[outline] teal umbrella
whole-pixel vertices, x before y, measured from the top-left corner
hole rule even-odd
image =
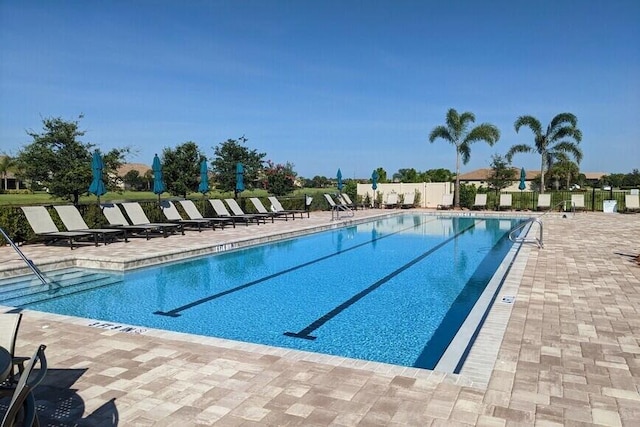
[[[525,189],[526,189],[526,173],[524,168],[521,168],[520,175],[520,180],[519,187],[518,187],[521,191]]]
[[[160,204],[160,195],[164,192],[166,188],[164,182],[163,183],[162,166],[160,160],[157,154],[155,154],[152,165],[152,170],[154,178],[153,192],[158,195],[158,200]]]
[[[244,181],[244,169],[242,163],[238,162],[236,166],[236,183],[235,192],[235,194],[237,198],[237,194],[245,190]]]
[[[373,207],[374,205],[375,207],[375,192],[377,188],[377,182],[379,178],[379,176],[377,170],[374,170],[371,177],[372,181],[372,185],[373,195],[371,203]]]
[[[104,163],[99,151],[100,150],[95,150],[92,157],[92,172],[93,178],[88,190],[92,194],[97,195],[98,205],[100,204],[100,196],[105,194],[106,190],[105,185],[102,178],[103,176]]]
[[[343,187],[342,178],[342,174],[340,169],[338,169],[337,174],[337,187],[340,192],[341,192]]]
[[[208,169],[207,160],[202,160],[200,167],[200,181],[198,189],[199,192],[203,194],[207,193],[209,191],[208,174]]]

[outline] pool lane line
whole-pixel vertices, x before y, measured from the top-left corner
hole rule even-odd
[[[332,310],[320,317],[298,332],[284,332],[283,335],[290,337],[311,340],[315,340],[317,337],[310,335],[311,333],[319,328],[349,307],[404,271],[410,268],[430,255],[434,252],[446,245],[457,238],[464,233],[475,227],[475,222],[473,224],[463,229],[451,237],[443,241],[426,252],[415,258],[371,285],[353,296]]]
[[[373,242],[416,228],[415,223],[411,227],[407,227],[391,233],[383,235],[346,249],[342,249],[336,252],[330,254],[295,266],[244,284],[203,298],[182,306],[176,308],[169,311],[155,311],[153,314],[171,317],[179,317],[181,312],[213,300],[244,289],[274,278],[294,271],[308,266],[318,262],[326,260],[341,254],[370,244]],[[434,221],[436,219],[431,220],[419,223],[418,225]]]

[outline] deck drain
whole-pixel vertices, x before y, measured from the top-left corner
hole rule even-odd
[[[513,304],[515,300],[515,297],[513,296],[504,296],[501,301],[504,303],[509,304]]]

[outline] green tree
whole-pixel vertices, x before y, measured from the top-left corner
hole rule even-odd
[[[229,139],[215,147],[214,152],[215,158],[211,164],[214,177],[217,187],[220,191],[225,192],[234,191],[236,183],[236,163],[242,163],[244,170],[244,185],[247,190],[253,189],[261,177],[263,170],[263,158],[267,155],[264,153],[258,153],[256,149],[251,150],[244,146],[248,140],[243,136],[236,140]]]
[[[295,185],[296,173],[293,169],[294,165],[288,162],[285,164],[276,164],[269,160],[264,170],[265,180],[264,187],[267,191],[276,196],[284,196],[294,191]]]
[[[131,170],[127,172],[123,178],[123,181],[126,187],[132,189],[139,191],[145,189],[145,183],[144,179],[140,175],[140,173],[136,170]]]
[[[517,133],[523,125],[530,128],[534,135],[534,146],[523,144],[518,144],[511,147],[506,156],[510,163],[515,153],[526,153],[536,151],[541,157],[541,164],[540,175],[541,179],[540,192],[544,194],[545,188],[545,172],[550,168],[554,161],[562,153],[573,156],[578,164],[582,161],[582,152],[579,147],[582,137],[582,133],[577,127],[577,117],[570,113],[560,113],[554,117],[544,132],[541,122],[533,116],[519,116],[514,123],[514,127]]]
[[[407,183],[412,183],[421,182],[421,177],[417,171],[413,168],[404,168],[397,171],[393,176],[394,181],[398,180],[396,181]]]
[[[311,184],[310,186],[314,188],[325,188],[329,186],[331,182],[327,177],[323,176],[313,176],[315,177],[311,180]]]
[[[470,148],[471,144],[477,141],[486,141],[491,147],[500,139],[500,130],[495,126],[488,123],[483,123],[473,128],[469,129],[470,125],[475,122],[475,115],[470,112],[466,112],[459,114],[455,109],[451,108],[447,113],[446,118],[446,126],[440,125],[435,127],[431,132],[428,139],[432,143],[439,138],[443,139],[454,145],[456,149],[455,192],[454,206],[460,207],[460,160],[466,165],[470,159]]]
[[[572,181],[578,178],[579,174],[579,166],[574,162],[570,160],[568,156],[563,153],[559,153],[558,158],[553,164],[550,169],[551,176],[555,178],[564,182],[566,189],[570,189]]]
[[[517,176],[517,171],[513,168],[510,165],[503,156],[497,154],[492,156],[491,171],[487,179],[488,188],[494,189],[498,194],[502,189],[511,185]]]
[[[168,148],[164,148],[162,156],[162,169],[164,181],[168,192],[173,195],[186,198],[188,193],[196,191],[198,187],[200,172],[200,163],[206,159],[205,155],[201,152],[195,142],[189,141],[178,146],[174,149]]]
[[[8,172],[12,170],[14,163],[14,159],[9,156],[5,154],[0,157],[0,176],[2,176],[3,181],[3,185],[2,189],[6,191],[8,186],[7,180],[7,176]]]
[[[42,134],[28,130],[27,135],[33,138],[33,142],[25,146],[18,154],[16,162],[20,178],[31,183],[32,187],[45,187],[51,195],[65,199],[77,204],[80,194],[86,194],[92,179],[91,165],[92,151],[94,144],[80,142],[79,138],[85,135],[84,131],[79,130],[78,121],[66,121],[60,118],[44,118]],[[129,149],[115,149],[104,155],[105,171],[105,176],[116,175],[108,173],[113,171],[124,162],[124,155]]]
[[[451,182],[454,178],[454,173],[453,173],[447,169],[441,168],[436,169],[431,169],[426,171],[422,174],[422,178],[423,182]]]

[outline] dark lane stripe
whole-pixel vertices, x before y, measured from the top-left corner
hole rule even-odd
[[[429,250],[386,276],[360,292],[310,324],[299,332],[285,332],[284,335],[291,337],[313,340],[317,337],[309,335],[314,331],[361,299],[399,274],[408,269],[458,237],[467,231],[475,227],[475,223],[458,232],[453,236],[445,240]]]
[[[180,312],[184,311],[210,301],[224,296],[247,288],[274,278],[294,271],[325,260],[355,249],[371,244],[371,243],[415,228],[417,224],[414,224],[410,227],[404,228],[392,233],[375,238],[354,246],[307,262],[278,272],[247,283],[206,297],[168,311],[157,311],[152,314],[175,317],[180,316]],[[421,221],[418,225],[434,221],[436,219],[432,219],[424,222]]]

